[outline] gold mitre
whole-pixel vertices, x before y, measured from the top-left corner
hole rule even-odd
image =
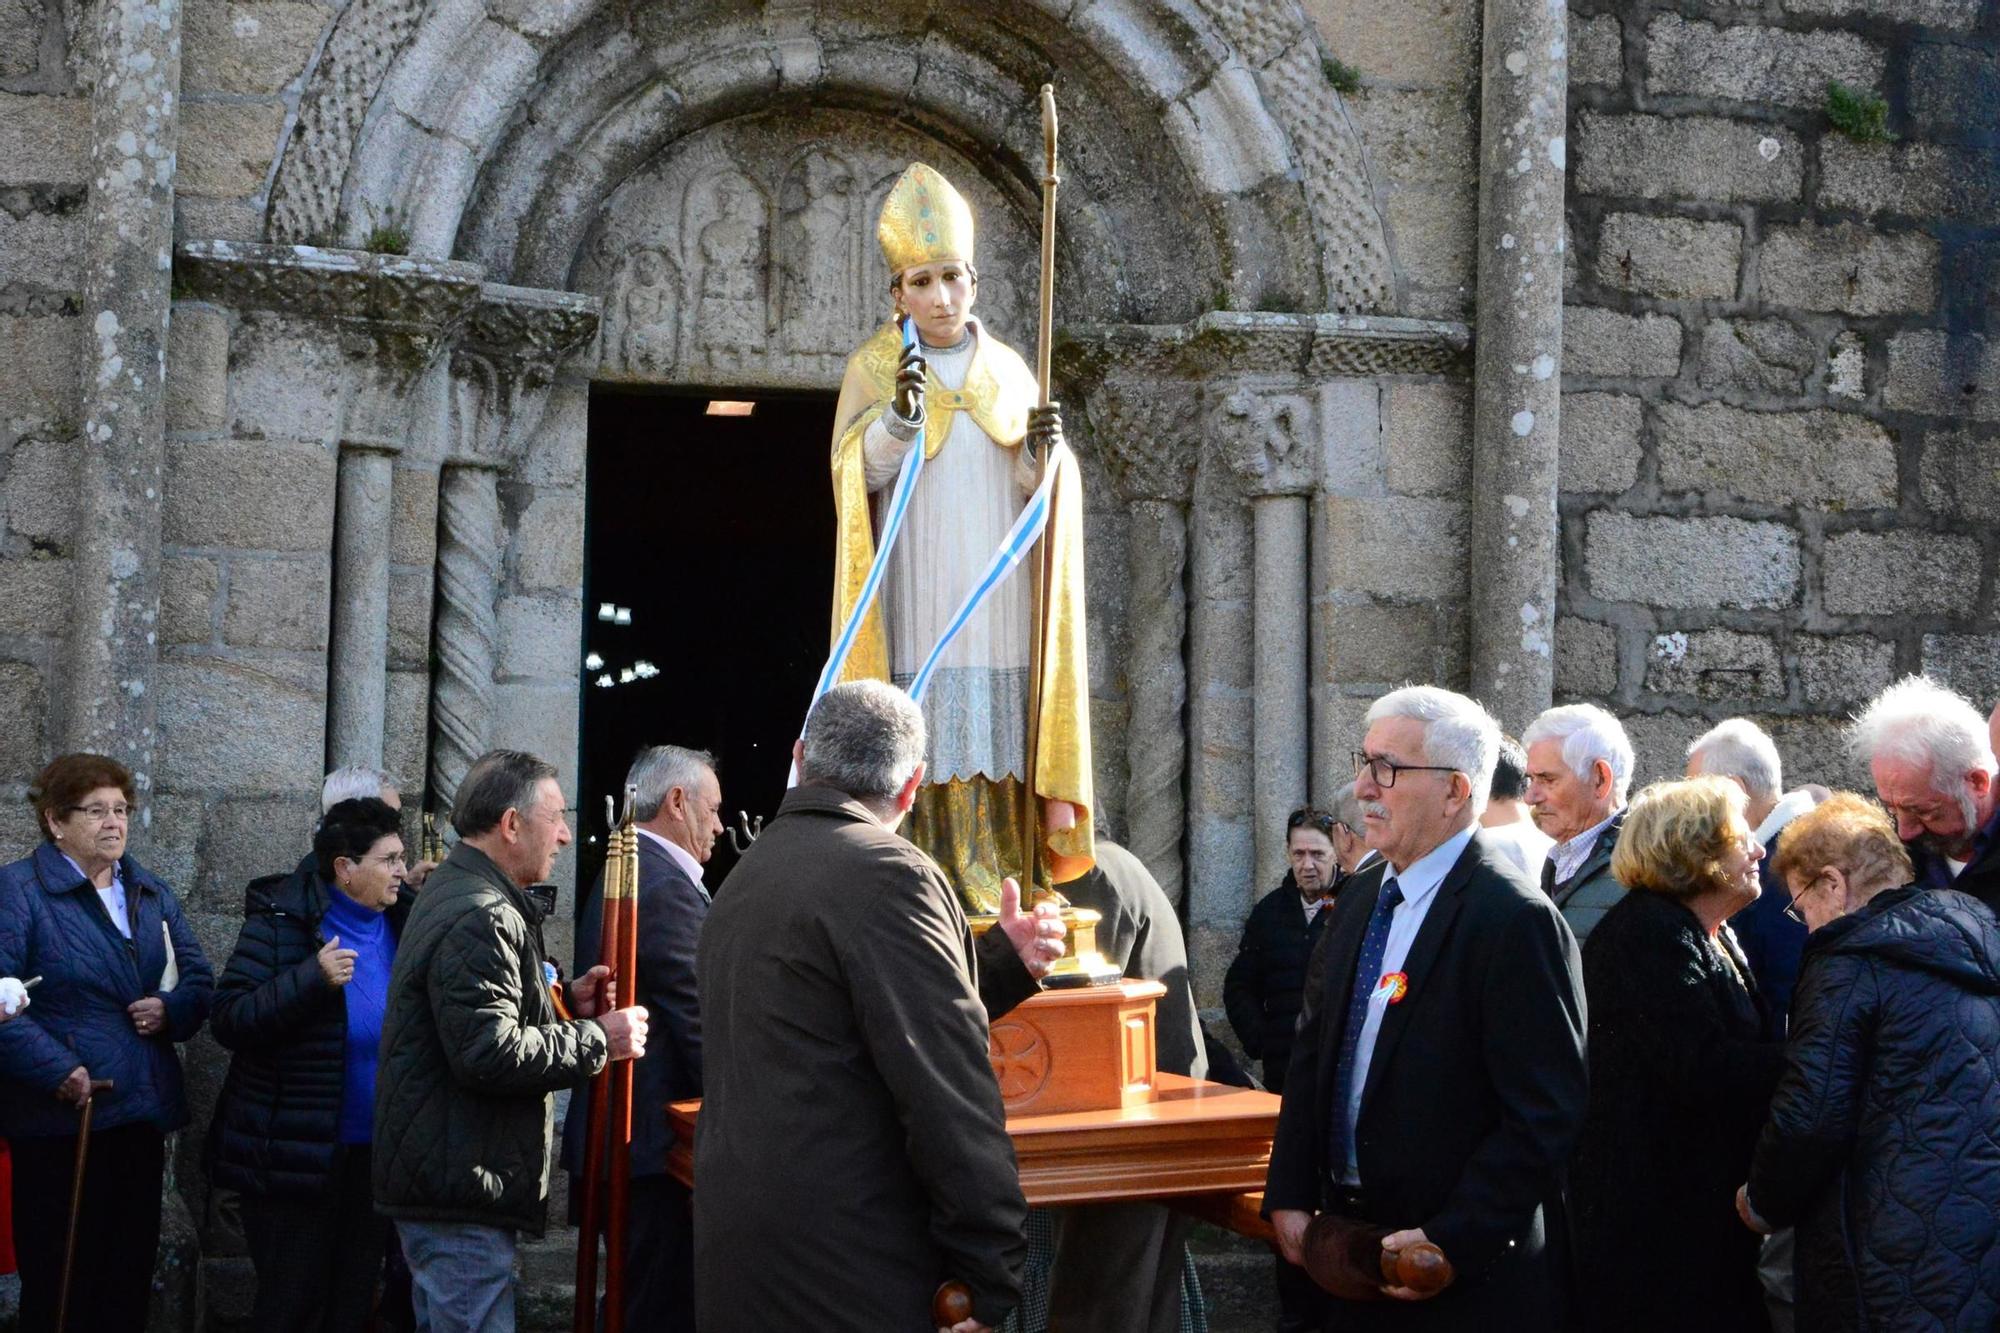
[[[901,176],[885,200],[878,224],[878,239],[892,276],[917,265],[953,259],[970,264],[974,258],[974,221],[970,205],[939,172],[925,164],[913,163]]]

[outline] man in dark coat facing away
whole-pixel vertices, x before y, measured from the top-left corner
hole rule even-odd
[[[718,894],[701,938],[697,963],[704,1026],[706,1094],[695,1142],[696,1312],[703,1333],[803,1328],[871,1333],[930,1333],[932,1296],[941,1282],[956,1278],[971,1287],[974,1311],[953,1333],[981,1333],[1000,1323],[1019,1298],[1026,1212],[1000,1095],[987,1058],[988,1014],[978,992],[973,938],[955,892],[934,862],[894,832],[924,779],[925,731],[921,711],[904,693],[879,681],[836,686],[814,705],[795,753],[800,781]]]
[[[634,1115],[630,1158],[625,1327],[639,1333],[693,1333],[692,1206],[688,1190],[666,1173],[672,1137],[660,1108],[670,1101],[702,1096],[702,1038],[695,969],[697,945],[711,900],[702,873],[721,830],[722,795],[712,754],[663,744],[644,748],[632,763],[625,782],[637,791],[633,815],[638,836],[639,882],[636,1002],[648,1010],[650,1046],[634,1070]],[[578,922],[576,973],[582,976],[601,961],[604,882],[600,874]],[[564,1133],[564,1166],[575,1177],[583,1172],[587,1091],[580,1088],[571,1100]]]

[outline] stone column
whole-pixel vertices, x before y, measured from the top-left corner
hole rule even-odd
[[[1180,903],[1185,877],[1182,843],[1185,815],[1187,669],[1184,654],[1187,629],[1187,601],[1184,580],[1188,555],[1186,504],[1171,499],[1134,499],[1128,506],[1127,548],[1129,645],[1127,746],[1128,784],[1126,803],[1129,847],[1149,868],[1171,901]]]
[[[328,712],[328,767],[382,765],[386,706],[390,543],[394,453],[373,448],[345,447],[340,451],[334,558],[334,590]]]
[[[1286,815],[1309,797],[1308,599],[1309,579],[1309,501],[1304,495],[1282,494],[1259,495],[1252,500],[1254,553],[1253,594],[1254,690],[1253,694],[1255,858],[1256,884],[1275,884],[1286,868]]]
[[[496,606],[501,566],[501,518],[495,465],[485,462],[455,462],[443,468],[439,504],[440,528],[437,558],[437,669],[432,688],[433,740],[430,783],[431,800],[439,808],[448,810],[471,763],[486,749],[492,728],[498,627]]]
[[[87,334],[83,436],[76,463],[80,482],[70,642],[64,689],[62,749],[104,751],[133,767],[142,795],[150,789],[157,736],[153,681],[159,599],[161,516],[165,456],[164,375],[171,292],[171,252],[179,97],[181,12],[179,0],[99,0],[85,9],[94,23],[89,54],[91,177],[84,239],[82,297]]]
[[[1471,525],[1471,689],[1497,716],[1524,720],[1548,705],[1553,689],[1552,630],[1559,562],[1557,478],[1562,312],[1562,259],[1566,92],[1565,9],[1539,0],[1485,0]]]

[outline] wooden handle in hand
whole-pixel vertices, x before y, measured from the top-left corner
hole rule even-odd
[[[972,1317],[973,1309],[972,1293],[965,1282],[949,1280],[940,1284],[934,1295],[932,1305],[932,1316],[934,1325],[940,1328],[950,1328]]]
[[[1380,1265],[1384,1282],[1429,1295],[1441,1290],[1455,1279],[1455,1270],[1437,1245],[1426,1241],[1395,1251],[1382,1250]]]

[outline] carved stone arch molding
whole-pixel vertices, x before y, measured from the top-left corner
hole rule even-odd
[[[302,97],[297,125],[276,177],[266,229],[273,240],[358,240],[387,217],[410,229],[416,253],[480,262],[490,278],[536,287],[569,287],[601,205],[629,178],[681,141],[743,116],[833,111],[905,127],[957,154],[1023,219],[1032,219],[1039,144],[1034,89],[1054,81],[1064,110],[1063,263],[1069,291],[1093,293],[1080,317],[1103,322],[1183,322],[1213,308],[1384,311],[1395,307],[1391,262],[1356,133],[1323,72],[1313,29],[1296,0],[1015,0],[987,5],[928,5],[905,0],[713,0],[616,6],[597,0],[353,0],[334,25]],[[768,241],[782,242],[784,180],[774,180]],[[860,198],[877,183],[855,179]]]

